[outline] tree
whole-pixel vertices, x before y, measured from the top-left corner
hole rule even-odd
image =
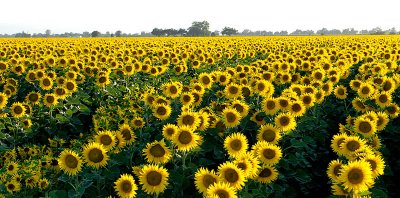
[[[182,28],[181,27],[178,31],[178,35],[179,35],[183,36],[187,34],[187,30],[186,30]]]
[[[115,32],[115,37],[121,37],[122,33],[122,32],[123,31],[119,30]]]
[[[163,30],[158,28],[154,28],[151,33],[151,34],[155,36],[159,36],[164,35],[164,34]]]
[[[221,34],[231,36],[231,35],[235,35],[238,34],[238,30],[235,29],[230,27],[224,27],[222,31],[221,30]]]
[[[96,30],[97,31],[93,31],[91,34],[91,37],[98,37],[102,34],[100,32]]]
[[[47,29],[45,32],[46,37],[50,37],[51,35],[51,30]]]
[[[198,22],[200,21],[194,21],[193,23],[192,21],[192,26],[188,28],[188,33],[186,33],[190,36],[205,36],[210,35],[211,31],[210,33],[209,28],[210,24],[206,21]]]

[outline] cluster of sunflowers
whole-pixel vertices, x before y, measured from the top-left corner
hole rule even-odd
[[[20,196],[34,192],[38,195],[45,193],[55,196],[83,196],[88,195],[130,197],[150,195],[167,196],[237,197],[241,191],[249,191],[248,186],[255,184],[259,189],[279,179],[279,162],[284,156],[284,149],[279,144],[281,139],[296,133],[298,121],[316,106],[324,103],[326,97],[333,95],[349,109],[345,101],[352,97],[353,112],[349,110],[345,126],[340,123],[340,133],[332,138],[332,149],[340,158],[329,163],[327,173],[332,181],[332,194],[361,196],[373,186],[375,178],[383,174],[385,163],[379,151],[381,145],[378,133],[384,130],[389,121],[398,117],[400,109],[392,97],[400,85],[400,48],[397,37],[238,37],[234,38],[169,38],[145,39],[0,39],[0,154],[0,196]],[[188,176],[191,184],[178,183]],[[182,194],[188,190],[196,189],[198,193]]]

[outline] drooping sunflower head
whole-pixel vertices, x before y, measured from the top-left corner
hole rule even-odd
[[[0,109],[4,108],[7,104],[8,100],[8,96],[5,94],[1,92],[0,93]]]

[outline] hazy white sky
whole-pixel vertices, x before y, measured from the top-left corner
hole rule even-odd
[[[291,32],[297,29],[308,29],[317,30],[324,27],[330,29],[342,29],[352,27],[358,30],[380,27],[385,30],[394,27],[400,31],[400,0],[267,0],[201,0],[195,1],[183,0],[64,0],[0,0],[0,34],[9,33],[15,33],[24,31],[30,33],[44,33],[46,29],[50,29],[54,33],[93,31],[98,30],[103,33],[107,31],[113,32],[120,30],[125,33],[138,33],[142,31],[150,32],[154,27],[163,28],[188,28],[193,21],[200,21],[207,20],[210,24],[210,31],[221,30],[225,26],[237,28],[240,32],[244,29],[273,31],[284,30]]]

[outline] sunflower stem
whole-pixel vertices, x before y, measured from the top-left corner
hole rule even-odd
[[[182,161],[182,165],[183,169],[186,169],[186,161],[187,153],[185,152],[183,152]]]

